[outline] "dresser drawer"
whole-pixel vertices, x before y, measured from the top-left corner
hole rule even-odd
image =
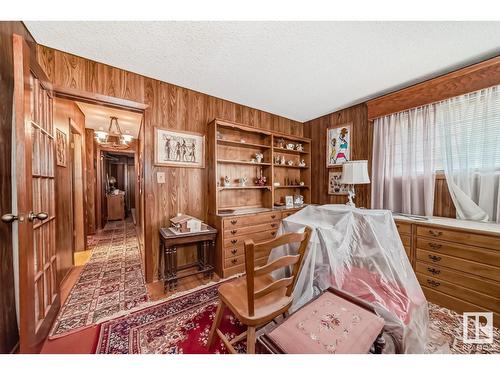
[[[283,219],[294,214],[299,211],[300,211],[299,209],[297,210],[289,210],[285,211],[282,213],[282,217]]]
[[[454,243],[450,243],[442,241],[421,237],[417,237],[417,248],[437,252],[452,256],[466,259],[495,266],[500,267],[500,251],[490,250]]]
[[[487,281],[464,273],[445,268],[435,264],[431,264],[419,261],[416,261],[416,272],[421,274],[427,277],[431,277],[459,285],[491,296],[496,298],[500,298],[500,283]]]
[[[242,216],[226,218],[223,219],[223,227],[224,231],[236,228],[255,225],[270,222],[277,220],[281,220],[281,213],[277,212],[267,212],[265,213],[258,213],[260,214]]]
[[[478,276],[500,281],[500,268],[491,266],[476,262],[454,257],[435,252],[428,251],[417,248],[416,254],[417,259],[428,263],[446,267]]]
[[[487,312],[491,310],[489,310],[471,303],[439,291],[429,288],[423,286],[422,289],[426,298],[428,301],[437,305],[442,306],[455,311],[459,313],[468,312]],[[500,327],[500,314],[493,312],[493,325],[496,327]]]
[[[411,235],[411,223],[402,222],[400,221],[396,221],[396,225],[397,229],[400,234]]]
[[[280,224],[280,221],[273,221],[267,223],[249,226],[243,227],[239,227],[231,229],[224,230],[224,237],[225,239],[247,234],[259,232],[269,230],[277,230]]]
[[[461,231],[457,231],[449,229],[444,229],[440,227],[434,227],[421,225],[417,225],[417,235],[420,236],[447,241],[455,242],[461,244],[475,246],[500,250],[500,237],[485,235],[471,232]]]
[[[275,235],[277,231],[275,230],[269,230],[241,236],[236,236],[232,238],[224,239],[223,247],[225,248],[229,247],[240,246],[244,245],[245,240],[250,239],[257,243],[272,239]]]
[[[239,256],[238,256],[227,259],[225,259],[224,264],[224,268],[228,268],[236,266],[245,263],[245,256],[243,255]]]
[[[407,246],[404,246],[405,251],[407,256],[410,260],[410,261],[412,260],[411,257],[411,247]]]
[[[246,273],[244,256],[242,257],[238,257],[238,259],[234,262],[230,260],[226,260],[224,264],[225,266],[224,270],[223,271],[223,276],[224,278],[240,273]],[[267,262],[267,258],[260,258],[254,261],[255,266],[262,266],[266,264]]]
[[[463,287],[457,285],[449,282],[418,273],[417,274],[417,278],[422,286],[456,297],[485,308],[498,312],[500,311],[500,299]]]
[[[411,245],[411,237],[407,235],[401,235],[400,233],[401,240],[404,246],[406,247],[410,247]]]
[[[225,247],[224,250],[224,259],[231,258],[237,256],[245,255],[244,254],[244,245],[240,244],[241,245]]]

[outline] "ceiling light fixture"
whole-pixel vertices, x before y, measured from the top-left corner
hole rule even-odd
[[[129,134],[129,130],[124,134],[121,130],[118,122],[118,118],[111,115],[108,131],[104,131],[102,127],[97,131],[95,131],[95,136],[98,143],[102,145],[109,146],[116,148],[129,148],[129,143],[133,140],[133,136]],[[109,135],[119,137],[119,143],[115,142],[108,142]],[[113,131],[113,127],[115,128]]]

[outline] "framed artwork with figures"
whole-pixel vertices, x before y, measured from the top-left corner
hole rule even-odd
[[[327,129],[326,150],[326,163],[328,168],[340,165],[350,160],[350,156],[352,137],[351,135],[352,123],[332,127]]]
[[[155,127],[154,153],[155,157],[155,165],[160,166],[182,167],[201,168],[205,168],[205,136],[199,133],[176,130],[171,130]]]
[[[338,181],[340,181],[342,176],[342,172],[340,171],[329,171],[329,177],[328,194],[331,195],[347,195],[348,193],[348,189],[347,185],[342,184]]]

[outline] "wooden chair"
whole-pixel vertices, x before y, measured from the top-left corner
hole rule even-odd
[[[256,244],[251,240],[245,240],[245,247],[246,276],[221,285],[218,290],[220,300],[215,319],[212,326],[207,344],[208,348],[212,345],[216,332],[231,353],[236,353],[233,345],[247,337],[247,353],[251,354],[255,353],[256,329],[268,323],[278,316],[287,312],[293,301],[292,293],[298,276],[301,270],[303,261],[312,231],[310,227],[306,227],[303,233],[288,233],[266,242]],[[230,341],[218,328],[226,306],[233,312],[240,322],[247,326],[247,331]],[[300,243],[297,255],[287,255],[274,260],[260,267],[255,267],[254,260],[270,254],[271,249],[291,243]],[[275,280],[270,274],[274,271],[287,266],[293,266],[291,276]]]

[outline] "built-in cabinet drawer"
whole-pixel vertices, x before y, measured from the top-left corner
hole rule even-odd
[[[417,248],[430,251],[437,252],[443,254],[483,263],[500,267],[500,252],[461,244],[457,243],[453,243],[432,239],[421,237],[417,237]]]
[[[411,231],[411,223],[407,223],[399,221],[397,221],[396,224],[397,229],[400,234],[402,235],[406,235],[411,236],[412,232]]]
[[[439,279],[426,275],[421,274],[417,272],[417,277],[421,285],[431,289],[434,289],[458,298],[462,298],[471,303],[476,304],[500,313],[500,299],[493,297],[471,289],[463,287],[454,283]]]
[[[435,227],[423,225],[417,225],[417,236],[430,238],[438,240],[447,241],[472,246],[500,250],[500,240],[498,236],[491,236],[468,231],[446,229],[439,227]]]
[[[484,293],[497,298],[500,298],[500,283],[499,283],[475,276],[434,264],[431,264],[417,260],[416,265],[416,272],[424,276],[436,278],[442,280]]]
[[[239,227],[225,230],[224,235],[225,239],[243,235],[248,235],[254,233],[270,230],[277,230],[280,224],[280,221],[276,220],[271,222],[255,225],[243,227]]]
[[[260,242],[274,238],[276,234],[277,230],[271,229],[273,230],[268,230],[256,233],[251,233],[247,235],[236,236],[230,238],[224,239],[224,248],[238,246],[244,246],[244,242],[249,239],[253,240],[255,243]]]
[[[253,215],[249,215],[233,217],[223,219],[223,226],[224,231],[236,228],[246,227],[274,221],[281,220],[281,212],[269,212],[267,213],[262,213]]]
[[[500,281],[500,268],[481,263],[454,257],[435,252],[428,251],[417,248],[416,255],[417,260],[423,261],[432,264],[436,264],[445,267],[461,271],[489,279]]]

